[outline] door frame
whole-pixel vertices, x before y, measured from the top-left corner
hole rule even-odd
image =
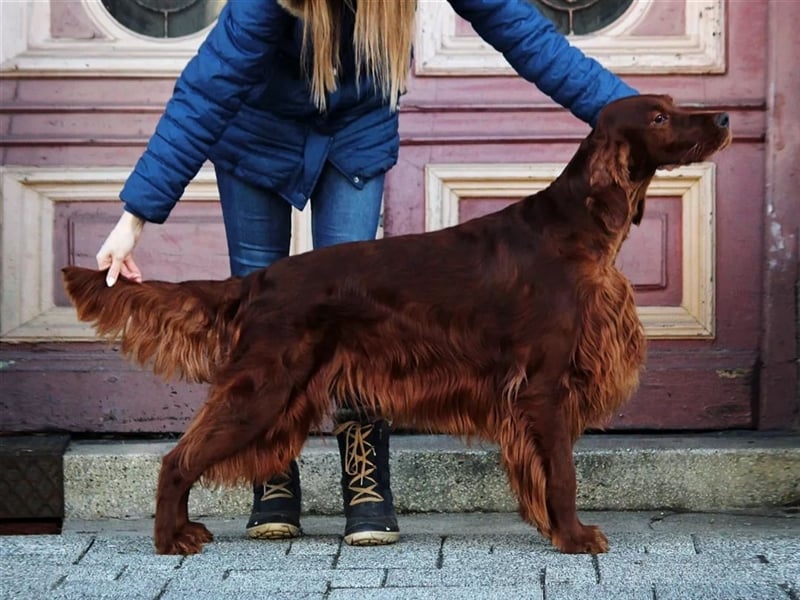
[[[800,20],[800,3],[772,0],[768,6],[767,102],[765,198],[763,224],[763,280],[761,370],[755,405],[757,429],[783,429],[800,426],[800,390],[798,384],[798,318],[800,311],[800,274],[798,255],[798,237],[800,233],[800,201],[797,196],[800,185],[800,122],[796,110],[797,97],[800,93],[800,74],[794,58],[800,55],[800,40],[795,36],[794,27]],[[792,403],[787,394],[795,399]]]

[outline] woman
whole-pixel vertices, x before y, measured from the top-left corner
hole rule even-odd
[[[243,276],[289,254],[291,207],[303,208],[309,200],[312,208],[312,235],[314,247],[374,238],[377,229],[385,172],[396,163],[399,145],[397,109],[410,62],[415,2],[408,0],[229,0],[202,46],[183,71],[148,146],[122,190],[123,214],[96,256],[99,268],[109,268],[108,285],[113,285],[119,274],[140,282],[142,276],[131,255],[146,222],[163,223],[187,185],[208,158],[215,166],[233,276]],[[486,41],[503,53],[515,70],[585,122],[592,123],[605,103],[637,92],[575,48],[526,0],[450,0],[450,4]],[[354,413],[337,415],[347,542],[354,545],[390,544],[399,538],[389,479],[389,427],[382,419]],[[300,481],[295,460],[286,472],[267,482],[254,482],[254,504],[247,531],[251,537],[275,539],[299,535]]]

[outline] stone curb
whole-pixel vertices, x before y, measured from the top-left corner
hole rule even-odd
[[[574,452],[578,474],[578,503],[581,510],[654,510],[719,511],[744,508],[785,506],[800,504],[800,434],[731,433],[700,435],[590,435],[580,439]],[[506,512],[516,510],[494,445],[478,443],[470,445],[446,436],[393,436],[391,460],[392,484],[397,511],[404,513],[427,512]],[[72,441],[64,457],[65,519],[147,518],[153,515],[155,488],[161,456],[173,446],[174,442],[148,441]],[[342,513],[339,459],[335,439],[326,437],[310,439],[300,457],[304,512],[311,514],[337,514]],[[190,514],[231,518],[249,514],[252,493],[246,488],[211,490],[198,487],[190,494]]]

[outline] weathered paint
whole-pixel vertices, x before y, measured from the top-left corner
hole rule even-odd
[[[800,387],[798,383],[798,349],[800,342],[798,335],[798,296],[800,239],[800,204],[797,197],[800,184],[800,120],[797,115],[797,98],[800,93],[800,72],[797,68],[796,58],[800,53],[800,41],[793,32],[800,21],[800,4],[793,2],[769,2],[767,62],[765,68],[769,83],[767,89],[767,124],[763,256],[763,279],[761,359],[762,365],[757,408],[758,427],[766,429],[781,429],[793,425],[800,426]]]

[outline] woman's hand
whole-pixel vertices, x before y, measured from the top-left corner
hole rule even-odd
[[[120,274],[137,282],[142,282],[141,272],[133,260],[132,252],[143,230],[145,221],[125,210],[120,219],[112,230],[96,255],[97,264],[99,269],[109,269],[106,280],[108,287],[113,286]]]

